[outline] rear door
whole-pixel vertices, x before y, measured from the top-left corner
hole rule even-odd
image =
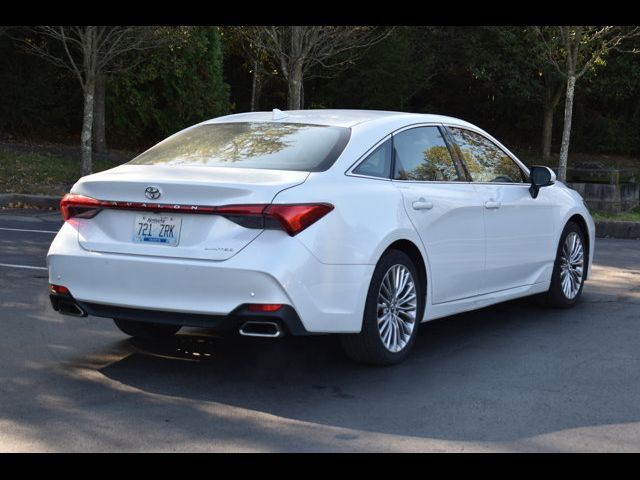
[[[549,252],[555,252],[553,229],[551,223],[553,205],[548,195],[540,195],[535,200],[530,195],[526,172],[502,149],[492,141],[480,133],[459,127],[448,127],[457,152],[464,162],[483,206],[486,237],[486,274],[478,293],[488,293],[531,284],[539,281],[550,261]]]
[[[476,295],[480,287],[484,268],[484,237],[483,206],[473,186],[465,181],[463,169],[454,160],[439,126],[431,125],[408,128],[395,134],[393,138],[394,166],[393,183],[402,193],[406,211],[422,240],[428,256],[432,303],[442,303]]]

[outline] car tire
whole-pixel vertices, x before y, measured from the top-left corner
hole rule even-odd
[[[119,329],[124,333],[132,337],[150,340],[156,340],[170,337],[177,333],[180,330],[181,326],[143,322],[121,319],[114,319],[114,322]]]
[[[579,301],[583,288],[588,266],[588,255],[583,230],[574,222],[569,222],[565,227],[560,238],[553,269],[550,288],[542,298],[544,304],[551,307],[560,308],[571,308]]]
[[[425,291],[416,267],[406,254],[397,250],[391,250],[380,259],[374,271],[366,299],[361,333],[355,334],[347,334],[340,337],[342,347],[347,356],[356,362],[377,365],[392,365],[403,361],[409,354],[415,341],[419,324],[424,311]],[[394,278],[399,278],[398,288],[393,286]]]

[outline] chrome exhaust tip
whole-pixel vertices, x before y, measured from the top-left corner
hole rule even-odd
[[[72,301],[66,299],[62,299],[58,304],[56,309],[59,313],[72,316],[82,317],[86,317],[87,313],[76,303]]]
[[[245,336],[253,337],[276,338],[284,336],[284,332],[278,323],[267,321],[246,321],[239,329],[240,335]]]

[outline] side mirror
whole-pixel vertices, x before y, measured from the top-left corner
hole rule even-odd
[[[529,189],[532,198],[537,198],[539,191],[541,187],[549,186],[554,184],[556,180],[556,175],[554,171],[548,167],[544,166],[532,166],[530,169],[530,177],[531,185]]]

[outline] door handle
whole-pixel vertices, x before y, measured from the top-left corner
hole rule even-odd
[[[416,210],[429,210],[433,208],[433,203],[430,201],[426,201],[426,200],[422,198],[417,201],[414,201],[412,204],[413,209]]]
[[[501,202],[497,201],[489,201],[485,202],[485,208],[490,209],[499,209],[501,206]]]

